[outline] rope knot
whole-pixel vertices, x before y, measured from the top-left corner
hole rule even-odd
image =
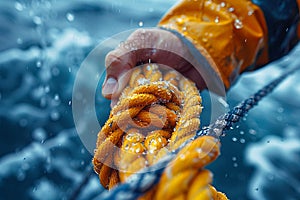
[[[164,68],[159,69],[158,65],[154,64],[148,64],[143,67],[136,67],[132,72],[129,84],[124,90],[117,105],[112,109],[109,118],[98,135],[97,146],[93,160],[95,170],[99,175],[100,183],[105,187],[110,189],[120,182],[124,182],[129,176],[142,170],[151,170],[151,166],[169,156],[174,152],[179,152],[174,160],[160,167],[165,168],[159,182],[143,195],[139,200],[158,199],[206,199],[210,198],[223,200],[227,199],[225,195],[216,191],[210,184],[212,181],[212,176],[210,172],[202,168],[214,160],[219,154],[219,140],[210,136],[204,136],[197,139],[193,140],[199,127],[200,123],[199,117],[202,111],[202,100],[194,83],[185,78],[180,76],[176,71]],[[153,170],[159,170],[155,166]],[[183,148],[181,144],[186,144]],[[188,140],[194,141],[187,143]]]
[[[111,111],[109,118],[98,134],[97,146],[93,160],[95,170],[99,175],[101,184],[106,188],[111,188],[120,181],[124,182],[129,175],[155,163],[168,152],[177,148],[184,142],[190,138],[193,137],[200,124],[199,117],[202,111],[201,98],[198,91],[193,82],[179,75],[179,73],[173,70],[162,68],[155,64],[148,64],[141,67],[135,67],[132,71],[128,86],[123,91],[117,104]]]

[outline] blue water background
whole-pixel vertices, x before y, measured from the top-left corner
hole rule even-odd
[[[107,0],[97,1],[88,0],[64,1],[55,0],[51,1],[41,0],[16,1],[2,0],[0,4],[0,145],[0,199],[68,199],[77,192],[77,199],[92,199],[103,191],[94,172],[87,180],[85,187],[77,190],[89,171],[92,156],[85,148],[77,134],[72,115],[72,93],[75,76],[80,65],[91,50],[100,42],[119,32],[134,28],[155,26],[161,17],[176,1],[172,0],[159,1],[155,0],[123,0],[111,1]],[[226,193],[230,199],[236,200],[255,199],[300,199],[300,92],[299,71],[286,80],[269,96],[248,114],[246,118],[231,130],[222,139],[222,155],[209,167],[214,174],[214,185],[217,189]],[[300,46],[298,45],[288,56],[257,71],[243,74],[226,96],[230,108],[256,91],[291,67],[300,65]],[[110,102],[99,98],[100,112],[105,116]],[[201,116],[205,125],[210,120],[205,120],[208,116]]]

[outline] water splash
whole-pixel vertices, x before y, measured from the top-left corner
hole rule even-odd
[[[247,162],[252,165],[254,165],[256,170],[255,173],[251,179],[248,192],[252,199],[259,199],[263,200],[272,199],[297,199],[300,195],[300,191],[299,187],[300,183],[300,136],[286,136],[282,138],[274,136],[268,136],[258,143],[250,145],[247,149],[246,154]],[[292,131],[290,128],[286,132]]]

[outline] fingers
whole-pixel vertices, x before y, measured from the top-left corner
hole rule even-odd
[[[105,65],[107,68],[107,75],[102,88],[102,92],[103,96],[113,100],[112,103],[114,103],[126,85],[130,77],[130,70],[138,64],[141,64],[151,62],[166,65],[173,68],[192,80],[196,83],[199,89],[206,88],[202,77],[189,61],[193,60],[193,59],[188,49],[178,37],[169,31],[158,29],[138,29],[129,36],[125,42],[121,43],[119,47],[107,54],[105,61]]]
[[[112,99],[116,99],[120,94],[126,85],[129,79],[130,75],[130,69],[136,66],[137,63],[151,60],[154,53],[150,50],[145,47],[151,47],[156,44],[152,35],[150,32],[143,29],[139,29],[130,35],[125,42],[121,43],[119,47],[107,54],[105,61],[105,65],[107,68],[106,74],[106,78],[102,87],[102,94],[105,98]]]

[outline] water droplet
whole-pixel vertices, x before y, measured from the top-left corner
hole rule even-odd
[[[59,99],[60,99],[58,94],[55,94],[54,99],[55,101],[59,101]]]
[[[145,85],[150,84],[150,80],[143,78],[141,78],[137,80],[138,84],[141,85]]]
[[[66,16],[67,20],[70,22],[74,21],[74,17],[75,18],[73,14],[71,13],[67,13]]]
[[[32,190],[33,193],[37,191],[37,187],[34,187]]]
[[[37,16],[34,16],[33,18],[33,22],[37,25],[38,25],[42,24],[42,20],[41,17]]]
[[[17,38],[17,44],[23,44],[23,40],[21,38]]]
[[[255,135],[256,135],[256,131],[252,129],[250,129],[249,132],[250,134]]]
[[[129,150],[129,145],[127,144],[124,148],[124,150],[127,150],[125,151]]]
[[[59,119],[60,115],[59,112],[55,111],[52,111],[50,115],[51,119],[55,121]]]
[[[236,157],[232,157],[232,161],[236,161],[238,159]]]
[[[221,7],[225,7],[226,5],[226,3],[225,2],[221,2],[220,5]]]
[[[241,138],[240,141],[240,143],[244,144],[245,143],[245,139],[243,138]]]
[[[149,152],[151,154],[155,153],[154,152],[154,149],[150,149]]]
[[[44,87],[45,94],[46,92],[47,94],[50,90],[50,87],[48,85]]]
[[[239,164],[235,163],[234,162],[233,167],[238,167],[238,165]]]
[[[237,19],[236,20],[235,18],[234,25],[236,29],[239,29],[243,28],[243,24],[241,20]]]
[[[47,135],[45,130],[42,128],[38,128],[34,130],[32,134],[33,139],[42,143],[46,138]]]
[[[41,61],[37,61],[36,64],[36,65],[39,69],[42,65],[42,62]]]
[[[243,135],[244,135],[244,131],[240,131],[240,134]]]
[[[141,27],[143,26],[143,21],[141,21],[137,24]]]
[[[71,105],[72,101],[68,101],[68,105]]]
[[[124,48],[128,50],[130,49],[130,46],[128,44],[124,44],[123,47]]]
[[[248,16],[251,16],[254,12],[254,10],[252,9],[248,11]]]
[[[208,40],[207,37],[202,37],[202,41],[205,43],[209,41]]]
[[[233,142],[236,142],[237,140],[236,136],[235,138],[234,136],[232,139]]]
[[[196,148],[196,152],[198,153],[202,153],[203,152],[202,148]]]
[[[119,47],[123,47],[125,43],[124,41],[121,41],[118,46]]]
[[[218,16],[217,16],[214,21],[215,23],[219,23],[220,20]]]
[[[233,7],[229,7],[228,10],[230,12],[234,12],[235,9]]]
[[[181,17],[180,17],[176,19],[176,21],[178,25],[182,25],[184,22],[183,18]]]
[[[20,2],[16,1],[14,7],[15,5],[15,9],[19,11],[22,11],[24,8],[22,4]]]
[[[158,142],[162,143],[162,140],[160,136],[158,139]]]

